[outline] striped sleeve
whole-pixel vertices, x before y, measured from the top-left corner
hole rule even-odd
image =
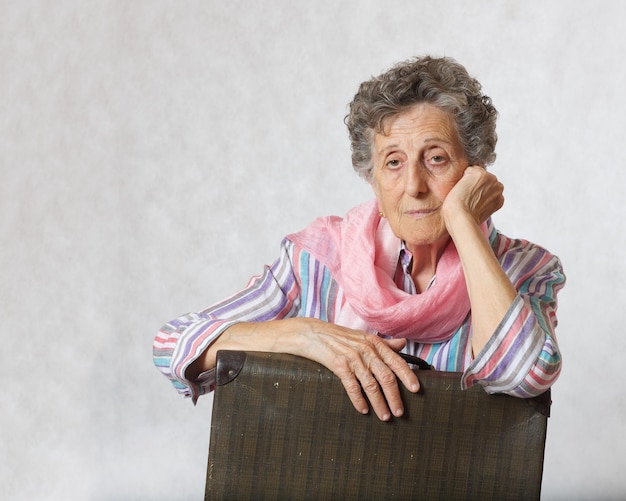
[[[199,396],[213,390],[215,380],[214,369],[201,374],[198,380],[193,382],[186,379],[185,373],[190,364],[194,361],[230,326],[239,322],[259,322],[296,316],[300,301],[300,284],[295,275],[292,262],[292,253],[293,245],[288,241],[284,241],[281,250],[281,255],[272,266],[266,266],[262,275],[253,278],[245,288],[233,296],[198,313],[189,313],[177,318],[163,326],[155,337],[153,345],[153,359],[156,366],[172,383],[178,392],[196,401]]]
[[[518,295],[488,343],[472,362],[463,375],[462,383],[465,388],[479,383],[489,393],[505,393],[524,398],[535,396],[547,390],[557,379],[561,370],[561,356],[555,336],[557,301],[557,293],[564,286],[565,278],[559,259],[544,249],[526,241],[500,237],[491,243],[504,270],[517,290]]]

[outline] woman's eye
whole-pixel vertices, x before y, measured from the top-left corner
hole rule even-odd
[[[428,166],[433,167],[439,168],[444,167],[448,164],[448,159],[446,156],[442,155],[433,155],[428,157],[427,164]]]
[[[399,168],[401,164],[400,160],[394,159],[393,160],[389,160],[387,163],[388,168],[392,169],[396,169]]]

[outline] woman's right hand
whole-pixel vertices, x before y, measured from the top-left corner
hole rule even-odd
[[[398,378],[410,392],[419,392],[419,380],[413,371],[397,352],[405,346],[406,341],[402,339],[384,339],[374,335],[317,320],[313,320],[310,324],[310,330],[305,337],[305,357],[315,360],[324,365],[340,379],[353,405],[360,412],[365,414],[369,411],[368,400],[379,419],[386,421],[390,419],[392,414],[397,417],[402,416],[404,409],[398,385]]]
[[[187,377],[192,381],[202,372],[215,367],[217,350],[226,349],[289,353],[316,361],[331,370],[341,381],[354,407],[363,414],[369,412],[368,400],[377,416],[384,421],[389,420],[392,414],[397,417],[403,415],[404,409],[398,385],[398,378],[410,392],[419,391],[419,381],[413,371],[397,352],[407,343],[404,339],[383,339],[375,335],[310,318],[292,318],[257,323],[238,323],[228,328],[187,370]]]

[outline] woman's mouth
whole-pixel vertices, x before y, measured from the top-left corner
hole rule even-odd
[[[437,209],[413,209],[415,210],[411,210],[405,211],[405,215],[412,218],[419,219],[427,217],[437,212]]]

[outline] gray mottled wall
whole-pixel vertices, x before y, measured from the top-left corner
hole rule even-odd
[[[498,159],[492,170],[505,182],[507,203],[494,220],[504,232],[539,242],[561,256],[570,280],[561,297],[559,336],[565,358],[564,373],[554,389],[543,486],[544,499],[617,499],[626,495],[625,459],[626,403],[621,383],[624,354],[624,207],[624,111],[626,107],[623,20],[626,9],[620,2],[574,1],[306,1],[18,1],[2,0],[0,4],[0,310],[2,333],[0,413],[0,491],[6,499],[202,499],[212,397],[195,406],[179,397],[151,364],[151,339],[162,323],[180,314],[203,307],[235,291],[276,257],[281,237],[323,214],[343,214],[349,207],[370,197],[369,188],[352,173],[343,117],[359,82],[404,58],[425,53],[454,56],[476,74],[500,111]]]

